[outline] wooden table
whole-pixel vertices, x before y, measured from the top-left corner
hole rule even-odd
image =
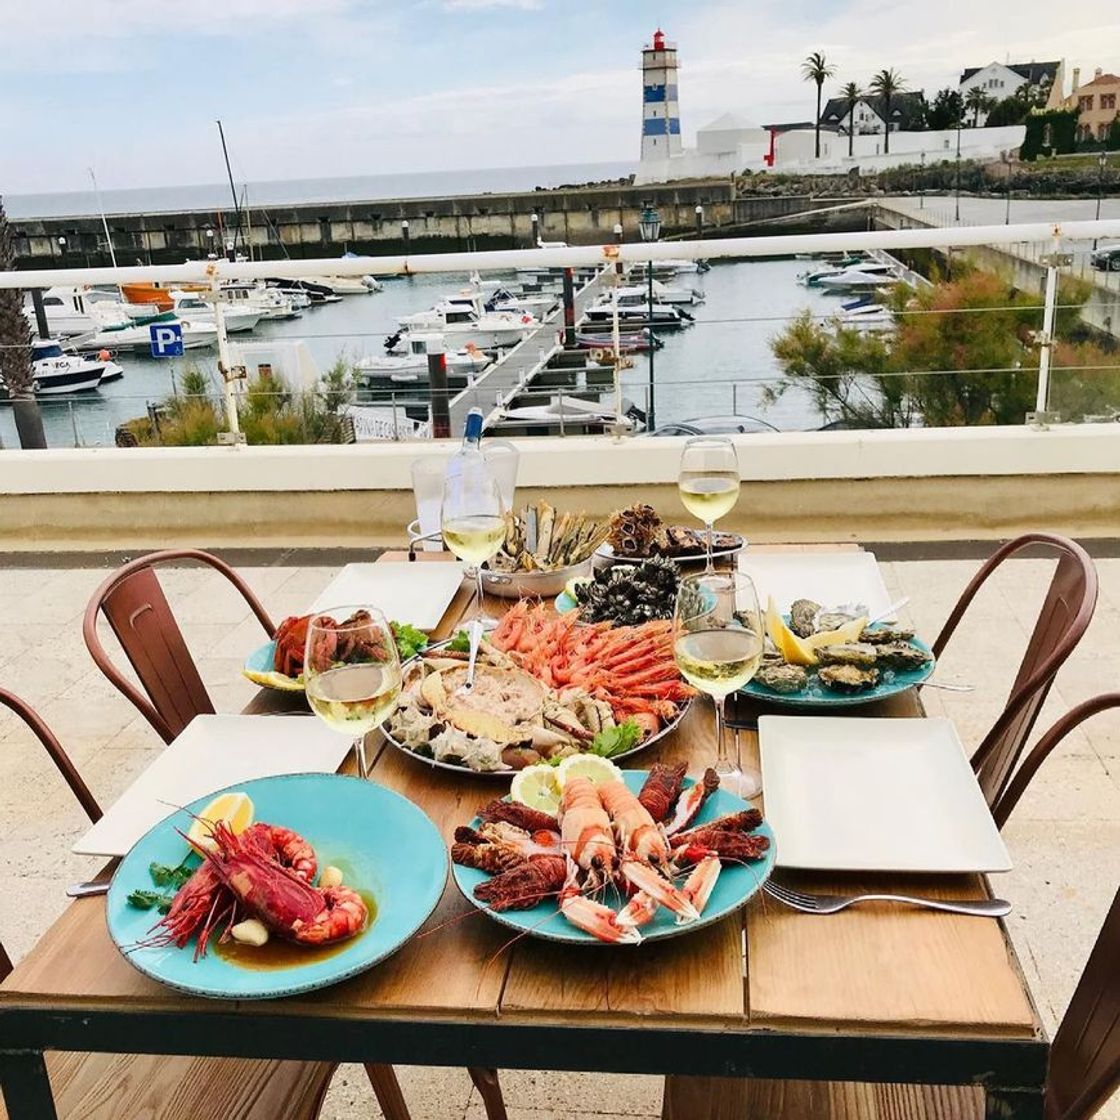
[[[1048,1044],[1002,922],[870,904],[831,917],[803,916],[760,894],[739,914],[689,936],[623,950],[566,946],[525,938],[506,948],[509,931],[474,911],[451,882],[425,930],[393,957],[355,979],[309,995],[264,1002],[224,1002],[186,997],[143,976],[123,959],[106,934],[103,897],[74,901],[0,988],[0,1070],[11,1120],[55,1116],[42,1051],[67,1050],[667,1074],[666,1116],[681,1120],[743,1115],[737,1101],[747,1078],[984,1086],[988,1117],[1041,1119]],[[500,786],[437,770],[382,743],[373,749],[372,780],[405,794],[428,813],[446,837]],[[984,896],[988,889],[981,876],[863,877],[818,874],[785,877],[811,888],[885,887],[946,896]],[[700,701],[678,730],[641,757],[641,763],[686,759],[694,776],[715,759],[711,705]],[[921,715],[920,703],[912,693],[877,706],[883,716]],[[464,590],[449,609],[438,635],[449,634],[470,602]],[[275,693],[261,695],[247,710],[262,713],[292,702]],[[757,756],[756,736],[746,733],[743,752]]]

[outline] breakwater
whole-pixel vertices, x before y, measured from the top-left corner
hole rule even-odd
[[[656,207],[662,218],[662,236],[707,233],[808,212],[829,204],[809,196],[738,196],[733,181],[722,179],[639,186],[620,184],[433,198],[407,198],[337,203],[315,203],[243,210],[186,210],[174,213],[106,215],[109,231],[119,264],[175,263],[222,253],[230,242],[257,259],[324,257],[353,252],[378,256],[412,252],[465,251],[531,247],[535,238],[581,245],[613,241],[615,226],[621,224],[625,241],[638,240],[638,217],[647,201]],[[17,268],[104,266],[111,264],[101,217],[87,216],[12,219]]]

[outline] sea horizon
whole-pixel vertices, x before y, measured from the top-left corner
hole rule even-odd
[[[507,193],[621,179],[636,171],[636,161],[614,161],[516,167],[281,180],[237,181],[239,201],[245,191],[249,209],[315,203],[373,202],[403,198],[448,197],[486,193]],[[101,200],[107,215],[171,213],[192,210],[230,211],[233,207],[229,183],[214,183],[101,190]],[[97,195],[91,190],[2,195],[9,219],[17,220],[48,218],[86,217],[99,214]]]

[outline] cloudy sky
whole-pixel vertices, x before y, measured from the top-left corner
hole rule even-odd
[[[91,164],[106,189],[213,182],[223,177],[214,118],[223,117],[238,179],[259,180],[636,159],[640,110],[639,47],[659,23],[680,47],[682,116],[686,136],[724,110],[736,109],[758,122],[811,117],[813,91],[799,80],[798,63],[808,51],[821,49],[838,68],[837,81],[865,81],[876,69],[893,65],[915,89],[955,84],[961,67],[999,60],[1066,58],[1068,67],[1120,69],[1120,5],[1103,3],[1054,5],[1048,0],[740,0],[199,0],[171,5],[152,0],[0,0],[6,44],[0,70],[0,193],[84,190]]]

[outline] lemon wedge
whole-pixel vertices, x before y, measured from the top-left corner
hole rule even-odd
[[[861,636],[868,623],[868,616],[861,616],[833,630],[814,634],[803,640],[805,645],[814,651],[827,646],[857,642]]]
[[[211,850],[215,847],[212,835],[213,825],[222,820],[235,835],[241,833],[252,823],[254,815],[254,805],[248,795],[240,791],[223,793],[214,798],[194,819],[187,833],[188,839],[205,849]]]
[[[596,784],[622,779],[622,772],[617,765],[602,756],[591,754],[576,754],[565,758],[555,770],[559,786],[562,790],[569,778],[576,776],[584,777]]]
[[[577,595],[577,591],[578,587],[595,582],[592,577],[573,577],[565,583],[564,591],[572,600],[578,602]]]
[[[510,795],[512,800],[548,813],[556,813],[560,805],[561,789],[557,775],[557,769],[548,764],[537,764],[522,769],[515,776],[511,786]]]
[[[817,658],[813,648],[790,629],[771,597],[768,601],[766,613],[766,625],[767,633],[785,661],[790,664],[808,666],[816,664]]]
[[[292,678],[273,670],[266,671],[243,668],[242,672],[245,677],[254,683],[267,688],[284,691],[304,691],[302,676],[298,678]]]

